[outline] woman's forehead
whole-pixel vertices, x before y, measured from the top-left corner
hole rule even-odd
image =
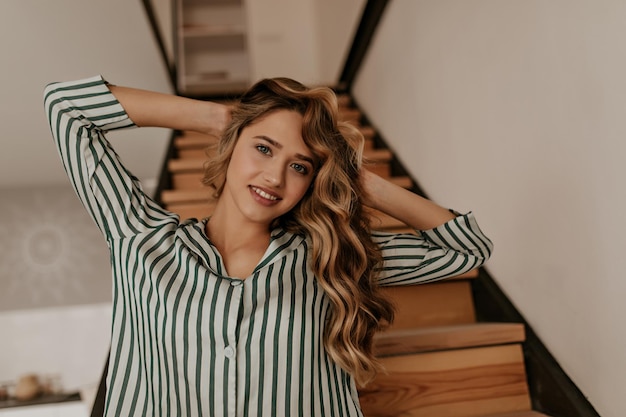
[[[312,150],[304,141],[302,132],[303,118],[301,114],[295,111],[289,110],[277,110],[258,119],[253,123],[244,128],[242,132],[242,136],[264,140],[276,147],[280,149],[284,149],[290,153],[295,153],[303,155],[309,158],[314,158],[314,154]]]

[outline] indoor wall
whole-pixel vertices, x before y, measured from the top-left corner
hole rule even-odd
[[[356,99],[414,177],[435,201],[462,211],[473,210],[496,248],[487,268],[569,375],[603,417],[620,417],[626,415],[623,391],[626,384],[626,331],[622,322],[626,309],[623,298],[626,293],[624,243],[626,194],[624,190],[626,142],[626,42],[626,3],[619,0],[507,0],[391,0],[353,90]]]

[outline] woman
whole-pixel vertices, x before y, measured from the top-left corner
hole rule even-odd
[[[491,242],[482,234],[472,214],[459,215],[388,182],[362,168],[363,137],[354,129],[337,121],[337,99],[328,88],[309,89],[289,79],[262,80],[250,89],[232,109],[218,104],[109,85],[100,77],[47,86],[45,101],[52,132],[68,175],[76,192],[108,241],[113,269],[113,312],[112,345],[107,386],[106,415],[261,416],[361,416],[356,386],[371,381],[379,367],[372,354],[372,335],[393,319],[392,305],[379,294],[378,285],[414,284],[459,274],[479,266],[491,255]],[[180,222],[178,216],[161,208],[144,194],[139,183],[124,167],[105,138],[105,131],[136,126],[155,126],[221,135],[217,156],[208,163],[204,180],[216,202],[211,218]],[[370,232],[363,206],[376,208],[423,232],[403,235]]]

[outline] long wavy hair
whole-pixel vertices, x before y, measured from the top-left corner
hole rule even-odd
[[[243,129],[276,110],[290,110],[298,112],[303,118],[302,138],[318,162],[313,181],[305,196],[292,210],[274,221],[274,225],[309,238],[312,244],[312,256],[311,267],[331,303],[330,316],[325,329],[324,342],[326,351],[339,365],[352,374],[359,385],[366,385],[382,367],[373,355],[373,334],[393,321],[394,311],[390,301],[383,297],[377,285],[377,270],[382,261],[379,248],[371,239],[369,217],[365,214],[361,196],[364,192],[359,179],[363,158],[364,137],[356,128],[338,120],[337,98],[333,91],[325,87],[309,88],[289,78],[263,79],[250,88],[232,108],[231,122],[224,132],[217,149],[206,165],[203,183],[214,190],[213,198],[219,198],[226,180],[225,175],[235,145]]]

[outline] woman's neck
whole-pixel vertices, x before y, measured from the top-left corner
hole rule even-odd
[[[263,256],[269,244],[271,232],[269,226],[252,222],[247,222],[239,218],[230,211],[222,209],[218,203],[213,214],[205,227],[205,232],[213,245],[217,248],[221,255],[228,273],[232,277],[245,278],[250,275]]]

